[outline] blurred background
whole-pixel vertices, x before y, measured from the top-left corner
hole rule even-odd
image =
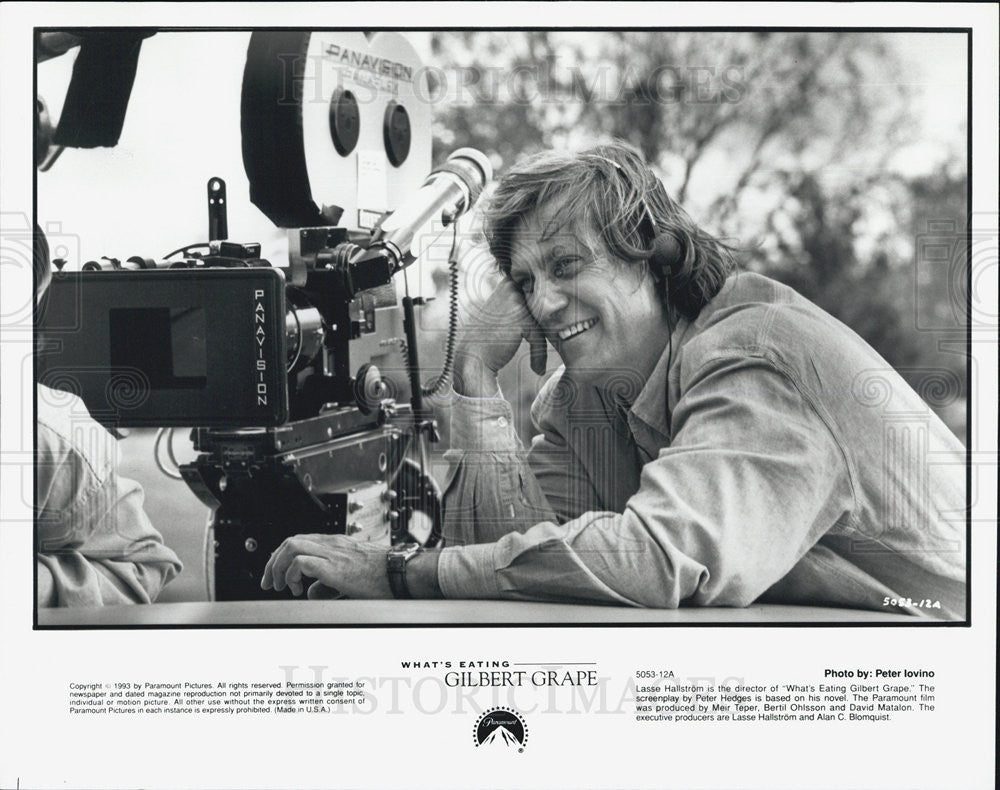
[[[499,172],[523,156],[548,147],[576,149],[612,138],[624,139],[640,149],[672,194],[702,226],[743,249],[742,265],[788,284],[854,329],[906,378],[964,442],[966,422],[966,370],[967,64],[964,34],[849,33],[543,32],[434,33],[422,40],[435,103],[435,160],[457,146],[474,146],[489,154]],[[535,395],[523,358],[505,391],[518,386],[520,402]]]

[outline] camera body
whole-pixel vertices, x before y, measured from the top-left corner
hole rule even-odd
[[[420,186],[430,169],[430,108],[418,95],[427,88],[419,57],[399,34],[254,32],[248,48],[241,99],[242,150],[253,203],[288,236],[288,262],[280,267],[261,257],[261,244],[217,238],[182,249],[160,261],[135,255],[123,264],[110,258],[56,274],[38,314],[42,342],[35,369],[41,383],[80,395],[96,419],[111,427],[189,427],[198,458],[179,469],[188,487],[213,511],[215,599],[232,600],[272,597],[258,587],[267,558],[287,536],[304,533],[343,533],[364,541],[436,543],[440,540],[440,496],[427,468],[425,442],[435,431],[420,402],[411,298],[401,308],[392,277],[412,260],[387,243],[378,248],[379,226]],[[214,177],[208,184],[209,235],[225,235],[224,182]]]

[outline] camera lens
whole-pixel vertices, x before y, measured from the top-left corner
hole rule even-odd
[[[353,151],[358,142],[360,130],[360,117],[357,99],[351,91],[342,89],[337,89],[331,98],[329,122],[331,137],[336,149],[341,156],[347,156]]]
[[[388,104],[384,115],[383,132],[384,142],[387,155],[393,166],[398,167],[405,161],[409,153],[411,141],[411,126],[409,116],[405,108],[396,102],[391,100]]]

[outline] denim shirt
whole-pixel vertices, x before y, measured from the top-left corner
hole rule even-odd
[[[600,387],[577,383],[561,368],[543,387],[530,412],[538,433],[525,453],[514,431],[511,406],[502,398],[451,397],[452,467],[445,495],[445,546],[437,569],[445,597],[518,599],[671,608],[681,605],[744,606],[756,601],[863,608],[961,620],[965,613],[965,452],[961,443],[887,362],[847,327],[787,287],[754,273],[735,274],[692,323],[681,319],[651,376],[645,382],[624,362]]]
[[[51,585],[51,598],[39,601],[39,606],[83,606],[154,602],[162,587],[181,572],[181,563],[151,524],[143,508],[143,490],[138,483],[117,475],[119,451],[115,438],[102,426],[93,420],[82,401],[74,395],[37,385],[36,508],[36,552],[40,592]]]

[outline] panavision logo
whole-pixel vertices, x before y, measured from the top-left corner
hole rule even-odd
[[[521,714],[509,708],[503,707],[497,707],[486,711],[477,721],[474,730],[474,740],[476,747],[484,747],[494,750],[515,749],[519,752],[523,752],[527,742],[527,729],[524,719]]]

